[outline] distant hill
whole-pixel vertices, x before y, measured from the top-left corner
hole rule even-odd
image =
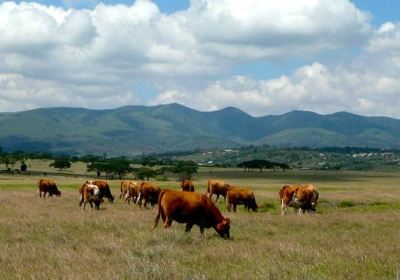
[[[231,107],[212,112],[202,112],[177,104],[154,106],[130,106],[107,110],[92,110],[80,108],[45,108],[13,113],[0,113],[0,147],[7,151],[16,150],[77,154],[90,154],[129,155],[209,148],[235,147],[245,145],[269,144],[282,147],[299,146],[321,147],[326,146],[349,146],[383,148],[400,148],[400,120],[383,117],[366,117],[343,112],[326,115],[303,111],[294,111],[281,115],[273,115],[261,117],[253,117],[238,109]]]

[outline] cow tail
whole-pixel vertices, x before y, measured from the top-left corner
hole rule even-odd
[[[155,219],[153,228],[154,230],[157,226],[162,212],[163,211],[161,203],[162,198],[165,192],[165,190],[162,190],[158,198],[158,213],[156,219]]]

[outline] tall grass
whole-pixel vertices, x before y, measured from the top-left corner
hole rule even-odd
[[[318,173],[315,180],[308,174],[292,172],[286,175],[269,173],[252,177],[233,170],[212,170],[212,177],[208,172],[201,171],[195,182],[196,191],[204,192],[207,178],[223,178],[234,183],[253,187],[262,212],[254,213],[244,211],[243,207],[238,206],[238,213],[228,213],[223,198],[217,205],[231,220],[231,234],[234,240],[226,241],[217,236],[213,229],[207,229],[203,238],[196,226],[191,233],[184,234],[184,225],[174,222],[170,229],[163,229],[161,223],[154,231],[151,227],[157,212],[156,208],[141,210],[134,205],[129,206],[116,199],[115,204],[103,203],[100,211],[82,211],[78,206],[78,187],[84,179],[55,178],[62,192],[62,196],[48,199],[35,198],[37,178],[23,177],[1,177],[0,185],[0,278],[6,279],[168,279],[394,279],[400,267],[400,236],[399,232],[400,210],[400,176],[386,177],[379,173],[339,173],[326,177]],[[321,201],[317,214],[300,216],[290,211],[283,217],[279,214],[278,188],[286,182],[310,181],[319,187]],[[177,188],[178,184],[173,181],[159,182],[162,187]],[[110,181],[113,193],[119,194],[119,181]],[[342,200],[353,203],[352,207],[339,207]]]

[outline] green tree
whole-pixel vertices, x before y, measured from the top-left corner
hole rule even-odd
[[[136,177],[140,180],[145,180],[145,178],[148,182],[150,179],[151,178],[157,178],[155,177],[159,174],[158,170],[154,170],[150,168],[144,167],[140,167],[142,168],[138,168],[134,169],[133,173],[134,173]]]
[[[71,163],[69,159],[70,158],[65,157],[61,157],[54,160],[55,161],[48,166],[53,167],[59,169],[60,172],[63,171],[63,170],[71,167]]]
[[[198,168],[198,164],[196,162],[192,161],[176,161],[170,170],[174,173],[178,175],[179,179],[179,180],[192,179],[192,176],[196,173],[197,173]]]
[[[126,175],[134,170],[130,167],[130,163],[127,159],[123,158],[114,158],[116,159],[111,159],[98,162],[94,162],[87,165],[87,171],[89,172],[96,171],[99,176],[102,172],[106,174],[106,178],[111,179],[112,179],[114,175],[118,176],[119,180],[126,176]]]

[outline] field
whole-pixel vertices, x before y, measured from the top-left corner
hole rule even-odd
[[[258,213],[246,212],[240,205],[237,213],[228,213],[222,199],[217,205],[231,221],[231,240],[223,240],[211,229],[207,229],[203,238],[195,225],[189,234],[184,234],[184,225],[175,223],[167,230],[162,228],[162,223],[153,231],[152,226],[158,208],[141,210],[135,205],[128,206],[117,199],[120,180],[109,181],[116,198],[115,204],[103,203],[100,211],[82,211],[78,206],[78,187],[87,178],[54,177],[62,192],[62,197],[45,199],[35,198],[37,177],[14,175],[0,175],[0,279],[7,279],[185,279],[400,279],[400,174],[375,172],[300,171],[248,173],[233,169],[203,169],[195,177],[196,191],[204,192],[207,178],[220,178],[232,183],[253,188],[260,208]],[[297,215],[291,209],[285,217],[280,215],[277,191],[284,183],[310,182],[316,184],[320,193],[320,203],[316,214]],[[159,183],[161,187],[177,188],[178,184],[172,177]]]

